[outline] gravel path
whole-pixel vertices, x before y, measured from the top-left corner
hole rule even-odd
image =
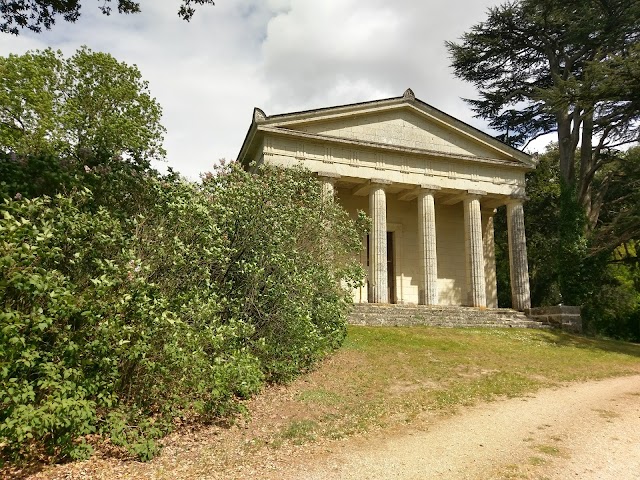
[[[434,423],[426,431],[406,433],[383,439],[345,442],[328,453],[309,462],[304,460],[276,473],[278,479],[355,479],[491,479],[525,478],[623,480],[640,479],[640,375],[583,383],[542,391],[533,396],[496,402],[462,410],[456,415]]]

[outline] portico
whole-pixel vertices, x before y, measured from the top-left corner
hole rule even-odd
[[[531,157],[420,101],[409,88],[402,97],[281,115],[267,116],[257,108],[238,160],[248,167],[265,162],[283,166],[302,165],[317,174],[325,198],[339,202],[354,218],[360,209],[369,215],[372,222],[368,237],[364,238],[360,260],[368,273],[366,285],[352,293],[356,303],[409,303],[431,305],[462,305],[478,307],[497,307],[493,218],[496,208],[505,204],[507,208],[513,307],[521,310],[530,306],[523,205],[524,197],[524,174],[536,166]]]

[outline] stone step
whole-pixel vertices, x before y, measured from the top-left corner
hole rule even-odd
[[[460,316],[466,318],[491,318],[502,319],[517,318],[526,319],[526,316],[512,313],[496,314],[489,312],[423,312],[419,311],[413,312],[395,312],[391,311],[385,312],[368,311],[366,312],[353,312],[354,315],[392,315],[399,318],[415,317],[419,317],[421,316],[431,318],[440,316],[445,317],[453,317]]]
[[[523,313],[510,309],[477,308],[453,306],[396,305],[384,304],[355,304],[349,318],[349,323],[357,325],[385,326],[411,326],[422,325],[452,327],[523,328],[540,328],[544,329],[553,328],[547,323],[533,320],[527,317]]]
[[[524,316],[523,314],[509,309],[504,309],[504,311],[490,310],[482,310],[469,308],[467,309],[460,308],[456,309],[430,309],[408,308],[399,308],[397,309],[386,307],[380,309],[376,309],[369,306],[362,309],[358,308],[357,311],[363,314],[367,314],[371,313],[380,314],[392,313],[394,315],[406,316],[407,315],[425,315],[429,316],[440,315],[453,315],[462,314],[468,317],[481,316],[507,317],[510,316]]]

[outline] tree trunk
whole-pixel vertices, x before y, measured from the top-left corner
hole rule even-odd
[[[562,178],[567,185],[574,185],[575,177],[575,169],[574,164],[575,154],[575,150],[571,126],[572,123],[570,114],[566,110],[561,112],[556,113],[556,118],[558,126],[557,130],[560,162],[560,170]]]
[[[578,201],[583,206],[588,222],[588,227],[593,228],[594,224],[592,217],[592,191],[593,169],[595,160],[593,156],[592,140],[594,124],[593,117],[593,110],[590,108],[584,116],[582,124],[582,133],[580,157],[580,171],[578,189]]]

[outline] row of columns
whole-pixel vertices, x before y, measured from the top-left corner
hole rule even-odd
[[[465,236],[466,282],[468,294],[467,305],[477,307],[487,307],[487,281],[495,286],[495,278],[488,279],[486,273],[489,270],[485,264],[485,249],[495,264],[493,230],[493,210],[485,211],[486,222],[484,236],[482,222],[483,214],[480,201],[483,192],[469,191],[463,199]],[[389,303],[387,261],[387,237],[386,188],[390,182],[382,181],[372,181],[369,192],[369,214],[372,220],[372,225],[369,237],[370,250],[369,303]],[[418,244],[420,264],[419,304],[438,305],[435,205],[434,196],[439,187],[433,186],[422,186],[417,194],[418,210]],[[510,269],[513,309],[522,310],[530,307],[530,297],[523,204],[523,199],[511,199],[507,204]],[[323,196],[333,198],[335,178],[321,177]]]

